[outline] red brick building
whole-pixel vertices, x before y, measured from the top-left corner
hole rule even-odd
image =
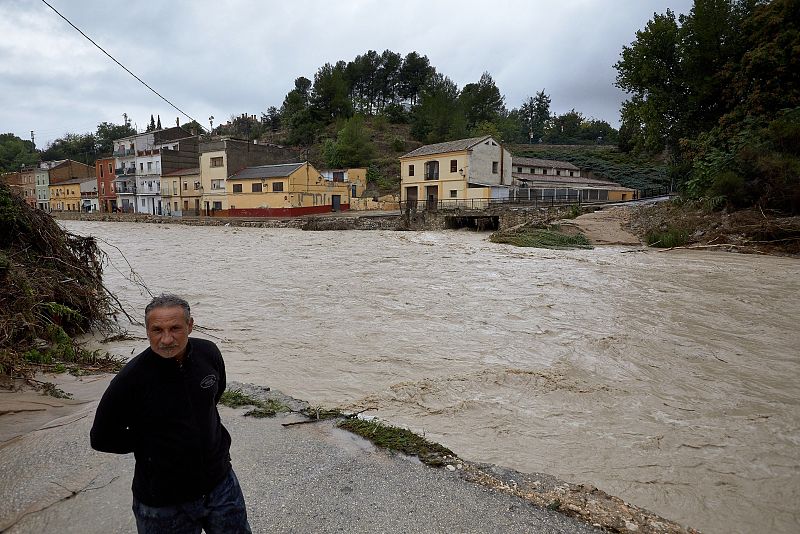
[[[109,212],[116,211],[117,205],[117,199],[114,185],[115,175],[115,159],[112,157],[98,159],[95,164],[95,174],[97,182],[97,191],[99,206],[101,212]]]

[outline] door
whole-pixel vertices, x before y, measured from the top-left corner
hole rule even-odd
[[[418,197],[418,186],[410,186],[406,188],[406,210],[412,211],[416,211],[417,207]]]
[[[438,201],[438,186],[426,186],[426,193],[427,205],[426,209],[431,210],[436,210]]]
[[[340,211],[341,207],[341,195],[332,195],[332,211],[336,212]]]

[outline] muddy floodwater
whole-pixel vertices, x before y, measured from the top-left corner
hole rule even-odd
[[[231,379],[269,386],[319,405],[376,409],[373,414],[447,446],[466,459],[499,464],[519,470],[547,472],[576,483],[589,483],[678,522],[709,532],[800,532],[800,261],[786,258],[693,251],[626,253],[619,246],[578,252],[522,249],[487,242],[488,235],[463,231],[433,232],[303,232],[299,230],[87,222],[64,222],[72,232],[100,236],[112,263],[105,268],[107,285],[132,309],[141,310],[149,298],[130,278],[130,268],[117,250],[153,292],[171,290],[187,297],[202,333],[220,343]],[[105,345],[114,353],[128,355],[145,347],[142,339]]]

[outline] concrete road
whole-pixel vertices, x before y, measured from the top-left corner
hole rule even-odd
[[[568,533],[597,532],[590,526],[544,508],[537,507],[515,497],[464,481],[457,472],[431,468],[414,460],[374,448],[369,442],[336,428],[328,422],[282,427],[287,418],[257,419],[243,417],[244,410],[220,408],[224,423],[233,437],[232,459],[246,498],[253,532],[286,533],[346,532],[365,533],[506,533]],[[25,434],[1,444],[0,458],[0,533],[135,533],[130,488],[134,462],[132,455],[118,456],[91,451],[87,440],[97,402],[91,402],[65,417],[48,422],[39,430]]]

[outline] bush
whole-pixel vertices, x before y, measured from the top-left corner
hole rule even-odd
[[[397,137],[392,140],[391,147],[395,152],[405,152],[406,147],[405,142],[403,139]]]
[[[671,228],[666,230],[659,230],[648,232],[646,235],[646,242],[648,246],[659,248],[671,248],[686,245],[689,241],[689,234],[685,229]]]

